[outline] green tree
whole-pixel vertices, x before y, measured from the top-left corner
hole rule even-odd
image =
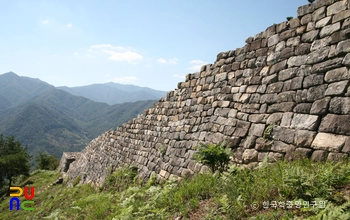
[[[25,147],[21,146],[20,142],[15,140],[14,136],[5,137],[5,139],[1,133],[0,136],[0,183],[1,187],[7,180],[8,182],[8,194],[10,191],[10,187],[12,183],[13,177],[21,175],[27,175],[28,177],[31,165],[30,164],[31,156],[28,154],[26,145]]]
[[[57,158],[53,155],[48,154],[40,152],[38,156],[36,157],[36,161],[38,164],[36,168],[37,169],[50,170],[54,170],[58,167],[59,163],[60,162],[58,158]]]
[[[224,142],[223,142],[219,144],[208,144],[200,143],[198,147],[197,145],[198,152],[195,153],[194,158],[197,160],[195,161],[199,161],[203,164],[209,166],[212,172],[214,172],[217,170],[222,171],[226,169],[230,159],[231,152],[228,145]]]

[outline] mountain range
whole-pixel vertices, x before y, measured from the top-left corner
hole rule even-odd
[[[6,136],[12,135],[24,145],[28,146],[29,154],[36,155],[40,152],[48,153],[60,157],[63,151],[79,151],[85,147],[91,140],[109,129],[114,129],[120,125],[135,117],[149,107],[161,97],[164,92],[130,85],[122,85],[113,83],[101,84],[96,84],[89,86],[68,88],[64,87],[57,88],[47,83],[40,80],[27,77],[22,77],[11,72],[0,75],[0,132]],[[115,104],[111,105],[103,102],[113,103],[118,102],[121,104]],[[153,100],[144,100],[148,97],[153,98]],[[122,100],[128,100],[129,102],[120,103]],[[113,96],[125,96],[121,98],[116,98]],[[142,94],[138,99],[137,94]]]
[[[153,100],[158,99],[166,95],[166,92],[152,89],[145,87],[140,87],[132,85],[126,85],[115,83],[109,82],[111,83],[98,84],[94,84],[86,86],[72,87],[57,87],[57,88],[68,92],[74,95],[78,96],[82,96],[91,100],[98,102],[103,102],[112,105],[127,102],[131,102],[145,100]]]

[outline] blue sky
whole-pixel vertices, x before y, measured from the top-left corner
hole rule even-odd
[[[257,34],[273,24],[285,21],[288,16],[296,17],[297,8],[308,3],[307,0],[159,0],[116,0],[112,1],[106,0],[5,0],[0,0],[1,5],[0,10],[0,74],[11,71],[21,76],[26,76],[43,80],[55,86],[79,86],[97,83],[116,82],[124,84],[130,84],[168,91],[175,89],[178,82],[183,81],[186,74],[198,71],[201,65],[214,62],[218,53],[239,48],[245,46],[245,39]]]

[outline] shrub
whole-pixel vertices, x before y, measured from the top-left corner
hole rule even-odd
[[[225,171],[230,160],[231,150],[230,152],[229,145],[226,144],[226,142],[223,142],[219,144],[208,144],[200,143],[198,147],[197,145],[198,152],[196,152],[194,156],[196,161],[200,161],[203,164],[209,166],[212,172],[214,172],[219,169],[220,172]]]

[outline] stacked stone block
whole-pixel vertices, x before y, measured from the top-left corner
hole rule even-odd
[[[316,160],[338,160],[349,155],[350,148],[350,4],[348,0],[319,0],[314,3],[299,7],[296,18],[268,27],[265,31],[247,39],[244,47],[218,54],[215,63],[202,66],[200,72],[186,75],[186,81],[178,83],[178,88],[170,92],[150,109],[113,131],[109,131],[94,140],[81,152],[81,156],[71,164],[67,174],[71,180],[83,174],[82,182],[101,185],[108,172],[126,163],[138,166],[141,177],[148,178],[153,172],[160,178],[168,179],[171,175],[179,176],[206,171],[206,167],[194,161],[193,155],[199,142],[212,143],[219,143],[225,140],[229,142],[233,151],[232,162],[249,166],[255,166],[266,158],[272,161],[284,159],[291,160],[306,157]]]

